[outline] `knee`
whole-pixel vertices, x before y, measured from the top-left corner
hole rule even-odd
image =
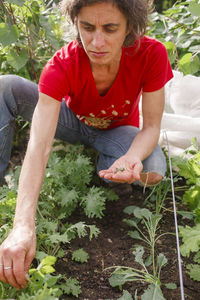
[[[7,99],[7,96],[9,96],[9,97],[13,95],[13,90],[16,84],[18,84],[20,81],[20,77],[16,75],[0,75],[0,95],[2,96],[1,98],[5,100]]]
[[[2,88],[11,84],[14,82],[19,80],[20,78],[21,77],[17,75],[13,75],[7,74],[9,75],[0,75],[0,87]]]
[[[150,173],[141,173],[140,176],[140,180],[143,185],[148,185],[146,186],[150,185],[149,186],[158,184],[161,180],[162,180],[163,176],[157,173],[153,172],[148,172]]]

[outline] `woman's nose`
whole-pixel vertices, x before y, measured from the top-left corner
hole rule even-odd
[[[100,49],[104,47],[105,43],[105,41],[104,34],[101,32],[95,32],[92,39],[92,44],[96,49]]]

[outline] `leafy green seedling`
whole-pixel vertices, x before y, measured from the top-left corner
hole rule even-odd
[[[192,252],[196,252],[200,250],[200,224],[195,225],[197,226],[192,227],[186,226],[187,227],[179,226],[179,229],[180,237],[182,237],[183,244],[182,244],[180,248],[181,250],[181,254],[184,256],[189,257],[190,253]]]
[[[124,291],[123,295],[121,295],[123,296],[117,299],[118,300],[133,300],[132,296],[131,295],[128,291]]]
[[[68,295],[72,295],[78,298],[80,293],[81,293],[81,288],[77,279],[75,278],[71,278],[67,279],[65,283],[61,285],[61,287],[64,293]]]
[[[116,168],[115,173],[122,172],[126,171],[124,170],[126,169],[122,167],[120,168]]]
[[[89,257],[88,253],[81,248],[80,249],[73,251],[72,256],[72,260],[75,260],[77,262],[84,263],[88,261]]]

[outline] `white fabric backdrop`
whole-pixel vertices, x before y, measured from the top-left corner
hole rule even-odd
[[[192,137],[196,137],[200,147],[200,77],[189,75],[183,76],[183,74],[177,71],[173,71],[174,77],[166,86],[165,91],[165,95],[166,99],[165,108],[162,120],[161,128],[161,132],[159,144],[163,147],[167,146],[166,145],[166,140],[163,131],[167,132],[170,148],[171,155],[178,155],[190,146]]]

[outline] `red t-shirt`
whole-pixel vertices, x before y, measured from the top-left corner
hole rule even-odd
[[[78,45],[77,41],[74,41],[60,49],[47,63],[42,72],[39,83],[39,91],[59,101],[65,98],[66,104],[75,114],[80,120],[91,126],[101,129],[105,129],[112,128],[123,125],[131,125],[139,127],[139,111],[138,104],[142,91],[147,92],[155,91],[163,87],[173,76],[166,49],[163,44],[156,40],[148,37],[144,37],[140,40],[140,44],[136,43],[130,47],[123,47],[121,60],[118,74],[113,84],[105,96],[100,96],[97,90],[90,65],[88,57],[83,48]]]

